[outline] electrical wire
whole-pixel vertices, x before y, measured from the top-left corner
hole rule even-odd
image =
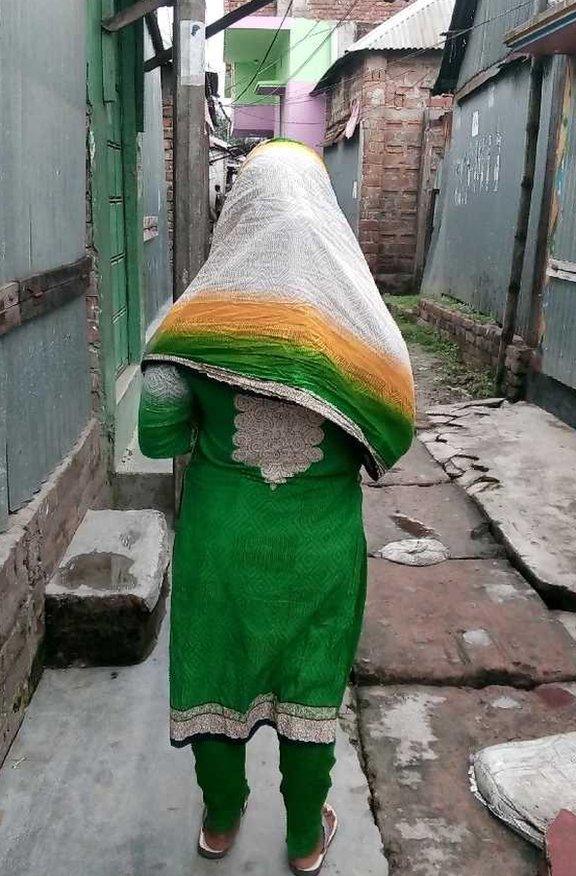
[[[266,52],[252,77],[240,94],[235,96],[235,101],[239,101],[250,88],[257,78],[264,64],[268,58],[292,7],[294,0],[290,0],[283,17],[275,32]],[[273,64],[278,64],[277,59]]]
[[[422,48],[402,57],[403,61],[409,60],[419,55],[435,49],[440,49],[450,41],[456,40],[462,36],[487,25],[520,9],[533,5],[533,0],[525,0],[519,4],[467,28],[447,33],[436,45]],[[283,105],[289,104],[304,103],[315,100],[318,95],[310,95],[304,98],[284,99]],[[314,56],[321,46],[318,46],[315,50],[298,70],[288,78],[287,82],[303,68]],[[326,94],[338,87],[338,82],[321,90],[321,94]],[[269,105],[266,101],[255,101],[247,106],[251,107]],[[397,81],[402,77],[390,77],[387,82]],[[299,122],[303,125],[317,125],[313,122]],[[237,104],[233,103],[229,105],[233,108]],[[346,16],[335,26],[340,25]],[[249,112],[245,110],[244,115],[248,116]],[[252,117],[259,118],[257,115]],[[375,110],[380,109],[378,106]]]

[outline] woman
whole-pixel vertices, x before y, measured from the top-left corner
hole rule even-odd
[[[339,209],[321,158],[302,144],[275,139],[252,151],[225,203],[207,263],[161,325],[144,359],[144,383],[140,412],[140,445],[146,456],[167,457],[193,452],[185,477],[174,551],[171,632],[171,740],[177,746],[191,743],[206,811],[197,849],[206,857],[221,858],[232,846],[249,793],[245,775],[245,743],[260,724],[273,724],[280,738],[281,788],[286,807],[288,857],[293,873],[318,873],[337,825],[335,812],[325,804],[330,782],[337,717],[358,640],[365,596],[366,549],[362,525],[359,471],[362,463],[375,479],[407,449],[412,437],[413,385],[406,347],[378,292],[351,229]]]

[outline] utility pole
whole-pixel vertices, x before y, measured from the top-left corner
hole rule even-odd
[[[173,177],[174,219],[173,255],[173,299],[177,299],[195,277],[205,260],[208,235],[208,147],[205,126],[205,0],[176,0],[174,8],[174,154]]]
[[[193,280],[205,261],[208,237],[208,148],[205,113],[205,0],[175,0],[173,42],[174,50],[173,151],[173,299],[177,300]],[[177,515],[180,505],[183,474],[187,460],[184,456],[175,459],[173,464],[175,509]]]

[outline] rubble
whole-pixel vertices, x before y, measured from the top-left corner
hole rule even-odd
[[[429,452],[477,503],[514,562],[537,588],[550,607],[576,610],[576,544],[573,537],[575,515],[574,498],[576,494],[576,432],[551,414],[538,407],[522,402],[513,405],[495,402],[460,404],[430,410],[430,416],[441,417],[442,421],[434,423],[420,437]]]

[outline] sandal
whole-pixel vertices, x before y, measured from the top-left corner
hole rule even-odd
[[[324,840],[323,849],[316,860],[310,867],[304,868],[300,868],[289,862],[291,872],[297,876],[318,876],[324,863],[329,847],[333,840],[338,828],[338,819],[335,810],[327,804],[323,807],[323,826]],[[326,817],[328,815],[333,815],[333,824],[331,828]]]
[[[233,847],[241,825],[242,819],[246,811],[247,805],[247,800],[244,804],[235,834],[227,848],[223,850],[216,850],[210,847],[206,839],[204,829],[204,825],[206,817],[206,810],[204,810],[201,828],[199,834],[197,846],[197,851],[200,856],[206,859],[213,860],[220,860],[227,856]]]

